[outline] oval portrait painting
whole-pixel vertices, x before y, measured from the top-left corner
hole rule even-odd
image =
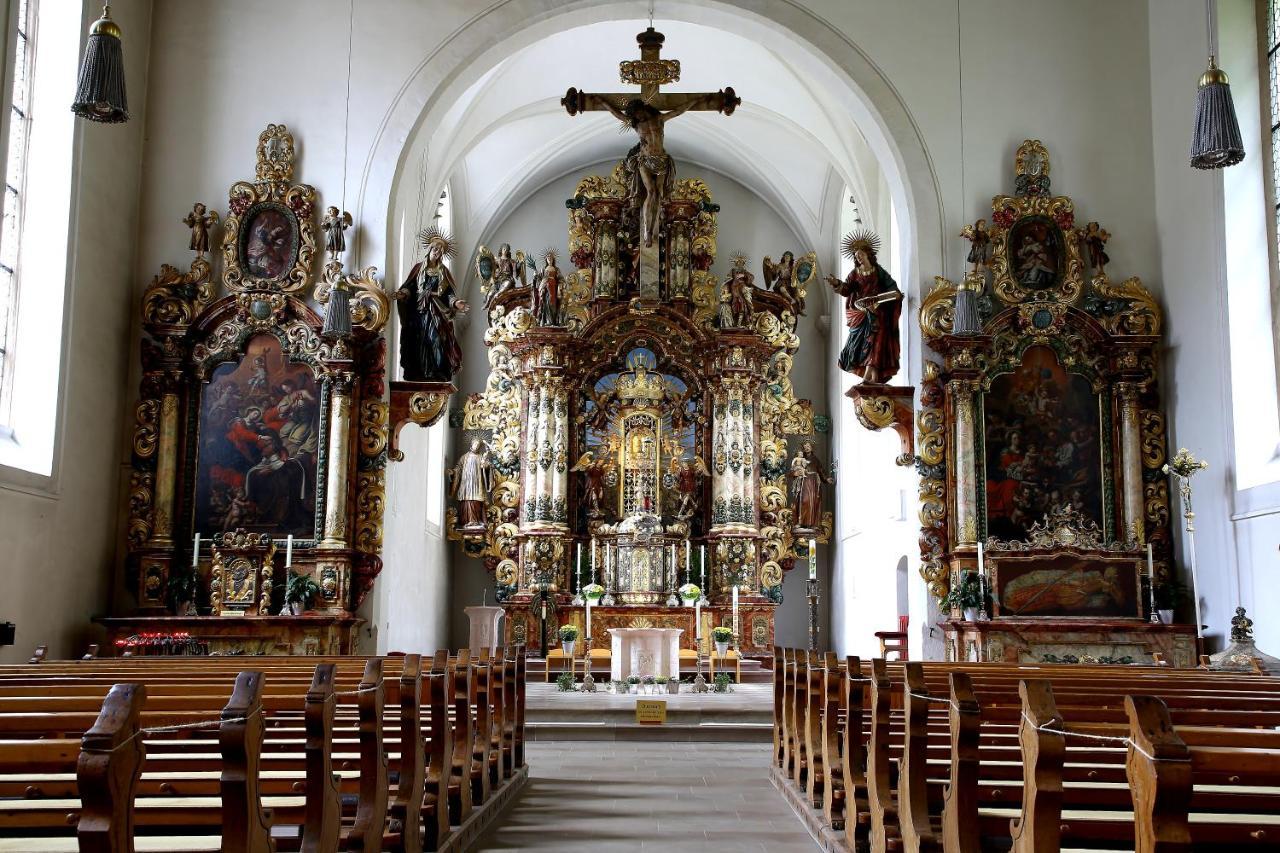
[[[241,263],[247,274],[257,278],[275,280],[287,274],[295,262],[298,242],[296,222],[288,211],[276,205],[264,205],[249,211],[242,235]]]
[[[1019,220],[1009,232],[1008,249],[1009,267],[1013,278],[1022,286],[1036,290],[1051,288],[1061,279],[1063,259],[1063,245],[1061,232],[1051,220],[1041,216],[1029,216]]]

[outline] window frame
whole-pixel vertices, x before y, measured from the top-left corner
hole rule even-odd
[[[22,22],[18,21],[23,0],[0,0],[3,5],[5,25],[5,37],[0,76],[0,153],[7,168],[9,145],[13,124],[15,69],[13,59]],[[12,399],[15,373],[14,343],[17,336],[17,324],[21,301],[20,256],[15,253],[15,263],[12,272],[12,295],[7,318],[8,330],[0,339],[9,345],[0,358],[0,440],[12,440],[14,435],[11,414]],[[27,41],[28,90],[27,141],[29,146],[31,117],[30,104],[34,83],[35,49],[34,26],[30,26],[24,37]],[[23,151],[23,186],[16,189],[18,196],[18,222],[15,238],[18,243],[17,253],[21,252],[24,204],[27,172],[26,165],[27,152]],[[40,0],[27,0],[29,13],[28,18],[33,22],[38,16]],[[3,218],[3,194],[0,194],[0,223]]]
[[[1266,204],[1270,289],[1272,317],[1273,360],[1276,396],[1280,400],[1280,177],[1277,173],[1275,146],[1280,143],[1280,103],[1273,103],[1272,90],[1272,75],[1274,71],[1278,99],[1280,99],[1280,21],[1275,20],[1280,11],[1280,0],[1256,0],[1256,27],[1258,57],[1260,126],[1264,130],[1258,146],[1262,159],[1263,187]],[[1271,41],[1274,30],[1275,42]]]

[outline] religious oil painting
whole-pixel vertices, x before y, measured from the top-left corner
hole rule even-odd
[[[220,364],[205,388],[200,402],[195,510],[195,529],[207,535],[241,528],[282,538],[291,534],[301,539],[313,537],[316,500],[316,476],[319,439],[319,392],[315,378],[305,365],[289,362],[275,336],[264,334],[251,338],[241,361]]]
[[[1064,255],[1061,231],[1050,219],[1039,216],[1029,216],[1021,219],[1013,225],[1009,235],[1008,249],[1013,276],[1019,284],[1032,289],[1046,289],[1054,286],[1061,277]]]
[[[1138,585],[1139,561],[1127,560],[1104,561],[1067,555],[1049,557],[1003,558],[996,560],[993,575],[999,615],[1037,617],[1089,617],[1108,618],[1141,616]]]
[[[298,229],[292,214],[275,204],[259,205],[251,210],[246,218],[247,225],[242,232],[241,264],[249,275],[259,278],[273,280],[281,278],[289,271],[295,262],[298,246]]]
[[[1103,524],[1102,439],[1099,401],[1085,377],[1066,372],[1048,346],[1029,347],[1018,370],[998,376],[983,399],[986,488],[987,536],[1011,540],[1026,540],[1031,525],[1066,503],[1102,528]]]

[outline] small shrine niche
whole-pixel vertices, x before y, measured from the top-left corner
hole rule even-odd
[[[1167,481],[1161,471],[1166,459],[1165,419],[1158,387],[1162,318],[1157,302],[1136,277],[1114,282],[1107,268],[1109,233],[1095,221],[1079,227],[1072,198],[1050,194],[1050,154],[1038,140],[1026,140],[1015,157],[1015,194],[994,197],[991,216],[964,229],[970,267],[960,285],[939,277],[920,308],[919,323],[925,343],[942,360],[926,362],[917,422],[916,463],[920,476],[922,573],[934,595],[953,604],[952,618],[943,622],[950,658],[1039,662],[1072,659],[1141,660],[1157,650],[1180,666],[1194,663],[1194,627],[1160,624],[1152,612],[1153,588],[1165,582],[1172,562]],[[962,619],[952,589],[975,584],[980,599]]]

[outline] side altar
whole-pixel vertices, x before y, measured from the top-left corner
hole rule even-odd
[[[568,252],[479,248],[474,264],[484,292],[490,372],[484,390],[466,399],[462,420],[467,446],[452,473],[449,535],[493,574],[499,602],[507,611],[506,640],[543,650],[557,646],[556,628],[571,623],[585,629],[585,602],[594,600],[591,645],[608,649],[610,628],[674,628],[688,649],[714,625],[732,628],[743,655],[768,656],[774,640],[774,610],[781,600],[783,575],[829,536],[832,518],[823,509],[822,490],[832,479],[803,440],[814,432],[812,404],[794,396],[789,372],[800,343],[795,327],[817,267],[815,254],[784,253],[779,264],[764,257],[764,277],[758,283],[745,255],[734,255],[722,277],[711,272],[718,256],[717,213],[710,186],[697,177],[677,177],[674,162],[662,147],[661,124],[691,108],[731,113],[739,101],[731,89],[696,96],[658,92],[659,85],[675,79],[658,55],[663,36],[650,29],[638,37],[643,60],[623,64],[623,81],[643,84],[641,94],[597,95],[570,90],[563,102],[569,113],[607,109],[634,130],[641,140],[609,174],[585,177],[568,200]]]
[[[959,285],[940,277],[921,305],[919,320],[924,342],[940,359],[925,363],[914,461],[920,474],[922,575],[952,616],[942,622],[949,658],[1033,663],[1066,661],[1147,662],[1157,651],[1177,666],[1195,665],[1195,626],[1161,622],[1157,601],[1173,574],[1165,416],[1159,389],[1163,317],[1157,302],[1137,277],[1113,281],[1106,246],[1111,235],[1095,221],[1078,227],[1073,199],[1050,194],[1050,154],[1038,140],[1027,140],[1016,150],[1014,194],[994,197],[991,216],[964,229],[971,266]]]

